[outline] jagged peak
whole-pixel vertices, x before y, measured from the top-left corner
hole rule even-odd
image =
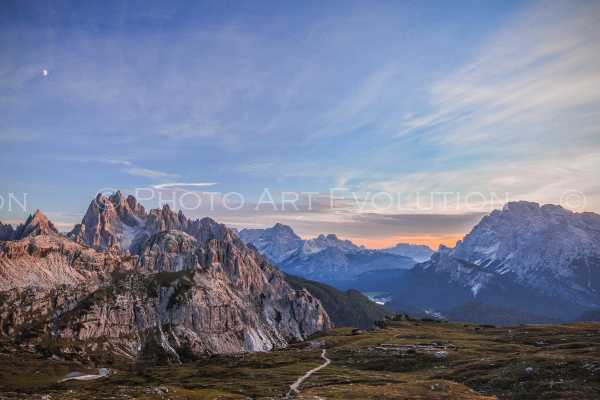
[[[100,192],[98,193],[97,193],[95,197],[92,201],[92,202],[101,203],[105,201],[107,197],[104,194]]]
[[[503,207],[502,212],[523,212],[537,210],[540,208],[540,204],[536,202],[525,201],[521,200],[522,201],[513,201],[506,203]]]
[[[577,215],[586,215],[589,213],[577,213],[555,204],[546,204],[540,205],[539,203],[526,201],[514,201],[505,204],[501,210],[495,210],[488,215],[492,217],[517,216],[523,218],[529,218],[541,215],[550,216],[565,217]]]
[[[256,230],[258,231],[262,231],[267,234],[284,235],[285,238],[293,237],[294,239],[301,240],[300,236],[298,236],[291,226],[283,224],[278,222],[270,228],[262,230]]]
[[[438,252],[441,253],[445,254],[449,254],[453,249],[443,244],[440,244],[438,248]],[[456,243],[459,244],[460,244],[460,241]]]
[[[110,194],[109,200],[114,204],[119,204],[124,203],[126,199],[125,198],[123,194],[120,190],[117,190],[116,192],[111,195]]]
[[[13,236],[13,240],[19,240],[30,236],[47,235],[58,235],[59,233],[55,226],[51,223],[43,212],[38,209],[34,214],[30,214],[26,221],[17,228]]]
[[[278,230],[286,231],[290,231],[293,232],[293,230],[291,226],[277,222],[278,223],[275,223],[271,229]]]
[[[41,210],[37,209],[33,215],[30,215],[30,217],[32,221],[41,222],[48,222],[48,218],[46,216]]]
[[[223,225],[221,224],[220,224],[213,219],[209,217],[204,217],[198,220],[203,224],[218,225]]]

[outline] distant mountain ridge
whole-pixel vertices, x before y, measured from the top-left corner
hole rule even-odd
[[[382,251],[411,258],[418,262],[428,261],[434,252],[432,249],[425,245],[416,245],[408,243],[399,243],[394,246],[389,248],[382,249]]]
[[[335,234],[321,235],[313,239],[303,240],[288,226],[279,223],[270,228],[262,229],[244,229],[239,232],[240,239],[254,247],[287,273],[308,279],[327,283],[337,287],[346,286],[345,282],[351,281],[364,272],[375,270],[396,269],[409,269],[417,262],[411,258],[385,251],[367,249],[363,246],[358,246],[348,240],[339,239]]]
[[[426,262],[418,264],[395,283],[395,289],[391,306],[409,304],[422,308],[433,308],[445,311],[474,301],[494,307],[513,310],[549,319],[567,321],[576,319],[584,310],[597,309],[600,305],[600,215],[592,213],[575,213],[555,205],[542,205],[524,201],[507,203],[502,210],[496,210],[483,218],[464,239],[453,249],[442,247]]]

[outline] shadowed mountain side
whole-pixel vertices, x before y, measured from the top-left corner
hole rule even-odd
[[[351,289],[345,292],[343,292],[323,283],[308,280],[291,275],[286,274],[285,279],[294,289],[299,290],[305,288],[319,300],[332,320],[336,327],[354,327],[367,329],[373,327],[374,322],[382,319],[387,315],[391,315],[391,312],[384,307],[373,302],[357,290]]]

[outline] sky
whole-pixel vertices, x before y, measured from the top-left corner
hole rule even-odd
[[[402,242],[452,245],[488,212],[514,199],[559,204],[575,211],[600,211],[600,3],[592,1],[509,1],[311,1],[38,2],[4,1],[0,14],[0,221],[16,224],[39,207],[63,231],[80,221],[95,193],[119,190],[140,197],[149,208],[165,202],[193,217],[210,216],[237,229],[287,223],[304,237],[330,232],[375,248]]]

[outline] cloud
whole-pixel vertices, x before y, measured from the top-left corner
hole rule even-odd
[[[99,162],[101,162],[113,165],[132,166],[133,164],[132,162],[125,160],[104,159],[103,159],[100,159]]]
[[[375,125],[375,129],[383,131],[377,133],[388,133],[389,126],[385,126],[389,117],[385,111],[388,106],[390,89],[397,84],[400,69],[398,65],[390,64],[373,71],[346,97],[342,98],[338,104],[323,117],[323,126],[317,131],[316,136],[350,134],[361,128]],[[397,115],[391,118],[396,119]]]
[[[132,168],[127,168],[122,171],[132,176],[151,178],[175,178],[180,175],[168,173],[161,171],[144,168],[138,167],[134,167]]]
[[[361,242],[380,247],[376,242],[393,238],[387,245],[393,244],[394,240],[400,241],[404,238],[429,238],[431,243],[451,243],[465,234],[480,221],[484,213],[468,213],[452,215],[437,214],[433,215],[415,214],[363,214],[349,215],[333,218],[324,218],[320,214],[316,220],[291,213],[280,213],[271,215],[257,215],[245,217],[238,215],[222,215],[220,219],[223,223],[240,228],[255,227],[262,228],[271,226],[277,222],[289,225],[299,234],[304,237],[312,237],[324,233],[334,233],[342,237],[355,239]],[[368,238],[373,242],[364,241]]]
[[[178,178],[179,174],[170,173],[158,170],[146,168],[140,166],[129,160],[105,158],[95,158],[65,158],[66,160],[88,162],[97,162],[112,165],[123,167],[121,171],[131,176],[158,179]]]
[[[430,87],[431,112],[407,119],[399,135],[405,135],[412,132],[434,132],[432,140],[451,146],[496,142],[507,144],[516,139],[521,143],[552,145],[551,140],[571,140],[576,137],[599,144],[592,136],[600,122],[600,113],[594,111],[600,107],[600,68],[600,27],[599,22],[600,4],[593,2],[541,2],[526,11],[484,45],[478,57],[466,66]]]
[[[361,183],[363,191],[380,191],[405,194],[403,206],[417,209],[420,201],[428,207],[432,203],[431,212],[486,211],[500,207],[508,200],[525,200],[569,206],[562,203],[566,192],[576,190],[585,194],[585,210],[600,210],[600,196],[596,171],[600,170],[600,151],[574,153],[565,148],[564,154],[554,154],[551,158],[506,160],[483,163],[476,167],[464,167],[435,171],[422,171],[390,177],[379,180],[374,179],[366,180]],[[452,193],[447,207],[440,209],[436,205],[443,205],[443,194]],[[476,200],[480,194],[485,198],[483,202],[469,201],[469,197]],[[437,201],[431,202],[431,196]],[[458,200],[457,204],[452,202]]]
[[[193,182],[189,183],[183,182],[175,182],[173,183],[165,183],[156,185],[152,185],[154,189],[168,189],[173,188],[194,187],[208,187],[217,185],[217,183],[215,182]]]
[[[524,10],[482,44],[476,56],[462,67],[428,86],[428,104],[424,111],[406,114],[397,134],[400,143],[425,146],[436,155],[410,172],[384,174],[363,179],[360,186],[365,190],[384,190],[394,192],[429,192],[433,191],[509,193],[511,199],[524,199],[546,203],[560,203],[562,194],[573,188],[587,195],[587,210],[600,210],[596,172],[600,169],[600,70],[600,5],[596,2],[569,2],[551,1],[536,3]]]

